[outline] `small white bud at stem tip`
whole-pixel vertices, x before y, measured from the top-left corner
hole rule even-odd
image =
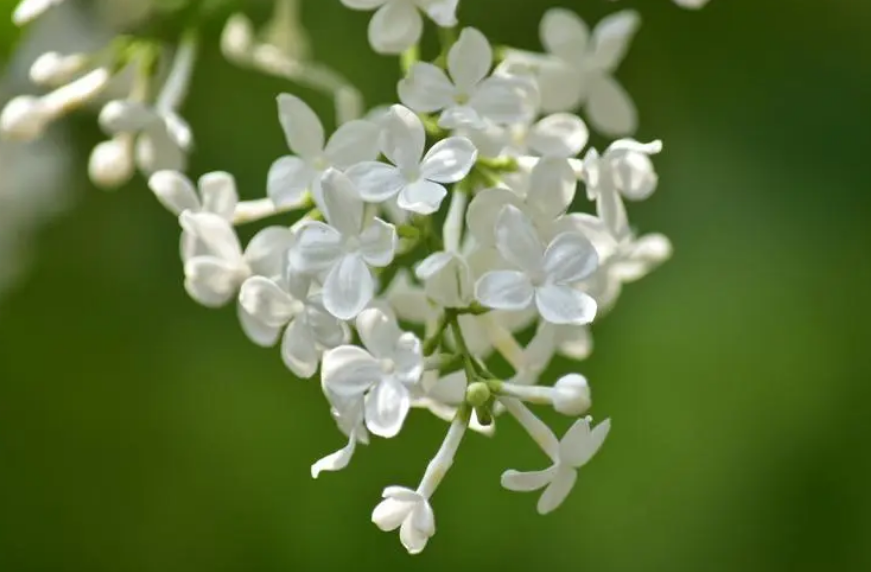
[[[44,53],[35,60],[30,69],[30,78],[35,84],[47,86],[56,86],[69,81],[84,68],[87,62],[87,56],[79,54],[64,55],[54,51]]]
[[[109,189],[115,188],[129,181],[134,172],[133,143],[131,136],[122,135],[110,140],[102,142],[93,149],[89,161],[89,175],[92,181],[98,186]]]

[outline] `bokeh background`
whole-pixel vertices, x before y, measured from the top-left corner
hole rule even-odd
[[[423,411],[413,415],[400,438],[362,448],[346,471],[311,480],[308,466],[343,443],[315,381],[294,380],[275,352],[256,348],[242,336],[232,309],[209,311],[189,301],[182,287],[177,226],[139,180],[113,193],[97,192],[86,179],[87,154],[101,136],[89,114],[75,115],[15,176],[37,176],[66,155],[65,169],[37,186],[52,206],[66,204],[67,210],[21,241],[35,256],[28,275],[0,301],[0,571],[215,572],[357,569],[408,570],[586,570],[599,572],[871,570],[871,348],[871,170],[871,3],[858,0],[715,0],[702,12],[682,11],[667,0],[461,0],[462,22],[484,29],[496,42],[536,49],[538,17],[550,5],[565,4],[592,21],[622,6],[641,9],[645,22],[619,75],[641,109],[640,139],[663,138],[666,152],[657,159],[661,190],[630,213],[640,230],[666,232],[675,244],[675,258],[646,280],[628,287],[615,310],[595,326],[596,350],[587,362],[558,366],[582,371],[593,383],[596,417],[611,416],[615,428],[601,454],[585,470],[567,503],[547,518],[534,513],[535,496],[501,491],[498,477],[505,468],[536,469],[545,460],[507,417],[494,440],[471,434],[434,501],[439,531],[423,555],[409,558],[394,535],[380,532],[368,520],[385,484],[416,484],[446,427]],[[311,91],[232,67],[217,54],[215,29],[184,110],[198,138],[191,173],[222,169],[236,174],[245,198],[263,197],[268,165],[285,150],[272,101],[281,90],[301,94],[328,117],[331,102]],[[370,104],[391,102],[397,74],[396,60],[372,56],[364,38],[367,15],[346,10],[335,0],[303,0],[304,17],[318,57],[339,69],[363,89]],[[12,63],[16,44],[29,38],[2,24],[2,58]],[[10,64],[3,94],[29,89]]]

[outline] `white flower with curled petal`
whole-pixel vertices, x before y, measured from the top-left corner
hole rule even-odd
[[[531,120],[536,111],[537,93],[534,83],[525,78],[496,75],[490,76],[493,59],[492,49],[486,37],[475,28],[465,28],[449,51],[447,66],[450,78],[437,66],[423,62],[415,63],[409,71],[408,76],[399,82],[398,93],[402,103],[417,112],[422,113],[440,112],[439,125],[446,129],[472,128],[483,129],[492,123],[503,125],[521,123]]]
[[[364,401],[360,399],[353,399],[349,401],[344,401],[335,396],[331,396],[331,401],[342,403],[331,408],[331,413],[336,421],[339,428],[348,438],[346,446],[316,461],[311,467],[311,474],[313,478],[318,478],[321,472],[326,471],[334,472],[346,468],[352,458],[358,444],[369,445],[369,435],[364,422]]]
[[[243,252],[236,231],[227,220],[214,213],[183,211],[179,218],[183,230],[197,240],[197,253],[184,260],[185,287],[191,297],[201,304],[210,307],[218,307],[227,303],[236,296],[243,282],[251,275],[274,276],[280,274],[283,259],[292,240],[292,235],[289,229],[281,227],[267,227],[255,235]]]
[[[611,15],[600,21],[591,34],[587,24],[572,11],[555,7],[546,12],[540,24],[541,42],[552,57],[540,58],[520,52],[511,52],[508,57],[509,66],[513,62],[534,68],[538,80],[542,107],[545,112],[572,111],[584,104],[587,118],[595,129],[606,135],[624,135],[634,132],[637,126],[637,112],[633,102],[622,86],[614,79],[613,74],[625,56],[630,42],[641,22],[637,12],[626,10]]]
[[[475,295],[480,303],[491,308],[509,310],[524,310],[534,303],[544,321],[556,324],[586,324],[592,322],[596,314],[596,303],[593,298],[572,286],[593,274],[598,264],[598,256],[592,243],[579,232],[567,232],[559,234],[545,247],[528,216],[512,205],[505,205],[496,222],[496,245],[502,257],[520,270],[497,270],[486,273],[476,282]]]
[[[435,533],[435,523],[434,514],[428,499],[419,492],[405,487],[395,486],[389,486],[383,492],[383,500],[375,508],[372,515],[372,521],[383,531],[389,532],[400,528],[400,541],[410,554],[417,554],[423,551],[428,541]]]
[[[283,277],[278,281],[260,276],[248,278],[242,285],[239,298],[241,305],[250,316],[261,323],[263,327],[274,330],[273,344],[282,331],[281,355],[286,366],[298,377],[309,378],[315,374],[322,352],[347,342],[348,330],[345,324],[327,312],[324,307],[319,293],[310,294],[311,279],[285,272]]]
[[[98,120],[105,133],[116,137],[126,135],[135,137],[135,159],[137,167],[143,172],[149,175],[160,170],[170,170],[183,171],[187,163],[187,155],[193,145],[193,134],[187,122],[172,109],[161,107],[150,107],[140,102],[128,100],[114,100],[106,104],[101,111]]]
[[[327,222],[311,221],[302,224],[297,230],[295,243],[289,252],[290,263],[297,271],[310,275],[323,275],[323,303],[328,312],[343,320],[353,319],[374,297],[376,283],[369,267],[386,267],[393,261],[397,240],[395,227],[376,217],[367,218],[363,202],[350,179],[336,169],[329,169],[322,178],[319,204]]]
[[[545,488],[537,504],[537,511],[541,514],[550,513],[561,505],[571,491],[577,479],[577,470],[589,462],[601,447],[610,429],[610,420],[607,419],[591,429],[592,418],[588,416],[575,422],[559,443],[552,466],[545,470],[524,472],[509,469],[501,477],[502,486],[511,491],[528,492]]]
[[[357,317],[356,326],[364,348],[348,345],[344,345],[325,352],[322,362],[321,377],[324,393],[342,415],[345,409],[364,403],[363,413],[367,429],[373,434],[387,438],[393,437],[399,433],[409,410],[411,401],[410,389],[419,383],[423,370],[422,343],[413,333],[401,331],[393,318],[377,308],[368,308]]]
[[[462,137],[451,137],[441,140],[424,154],[426,139],[425,129],[419,117],[409,109],[400,105],[394,105],[382,120],[382,151],[392,164],[370,161],[358,163],[347,170],[346,174],[354,183],[363,199],[368,202],[380,203],[396,197],[398,206],[402,209],[419,214],[431,214],[438,210],[447,192],[444,184],[457,182],[465,177],[476,163],[477,151],[471,141]]]
[[[359,162],[374,160],[378,154],[379,126],[368,120],[354,120],[341,125],[327,141],[323,125],[313,110],[299,98],[288,94],[282,94],[277,97],[279,117],[289,149],[296,154],[278,158],[269,169],[267,187],[268,195],[276,206],[294,206],[304,198],[306,191],[311,191],[315,196],[319,193],[318,186],[322,175],[329,168],[345,169]]]
[[[425,12],[431,20],[441,27],[452,27],[456,25],[456,12],[459,0],[340,0],[344,6],[357,10],[377,10],[369,23],[368,32],[369,42],[374,51],[380,54],[398,54],[410,48],[420,40],[423,30],[423,21],[419,11]]]

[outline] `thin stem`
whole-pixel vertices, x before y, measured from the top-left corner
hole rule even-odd
[[[460,192],[453,192],[448,212],[443,227],[443,239],[446,252],[458,252],[462,238],[465,214],[468,197],[466,193]]]
[[[183,36],[174,56],[170,71],[155,104],[156,109],[163,111],[174,110],[179,107],[187,94],[191,77],[192,77],[198,44],[198,35],[195,29],[189,29]]]
[[[435,456],[428,465],[417,492],[428,500],[434,493],[453,463],[454,458],[468,426],[470,418],[470,411],[468,407],[462,405],[458,410],[456,415],[441,446]]]
[[[559,454],[559,442],[551,429],[529,410],[522,402],[515,398],[507,397],[499,397],[498,401],[502,403],[506,409],[518,422],[527,432],[530,436],[553,461],[557,462]]]

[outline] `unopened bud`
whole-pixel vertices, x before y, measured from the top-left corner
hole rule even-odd
[[[553,388],[552,400],[554,409],[560,413],[571,416],[579,416],[589,409],[591,405],[591,398],[590,389],[588,384],[586,378],[578,374],[568,374],[559,379],[556,383]]]
[[[24,141],[32,141],[41,135],[51,118],[46,112],[42,100],[37,97],[24,95],[16,97],[9,101],[0,113],[0,129],[3,133],[11,138]]]
[[[121,136],[98,144],[92,151],[89,161],[89,176],[96,185],[105,188],[115,188],[127,182],[133,175],[134,169],[132,141],[129,136]]]
[[[43,54],[36,59],[30,69],[30,77],[33,82],[39,85],[48,85],[53,86],[62,84],[71,80],[75,74],[81,71],[87,62],[87,57],[82,54],[65,55],[52,51]]]

